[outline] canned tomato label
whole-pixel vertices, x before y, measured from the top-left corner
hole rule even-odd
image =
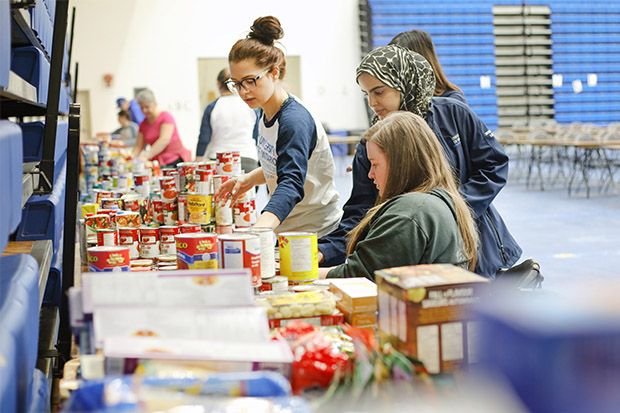
[[[98,214],[94,215],[84,217],[84,222],[86,230],[86,236],[92,235],[96,235],[97,229],[107,229],[111,227],[110,217],[106,214]]]
[[[218,269],[218,243],[216,234],[196,233],[187,233],[174,236],[176,241],[177,269]]]
[[[131,259],[135,259],[139,257],[140,253],[139,244],[139,228],[127,227],[125,228],[119,228],[118,231],[119,245],[129,248],[130,256]]]
[[[164,222],[163,209],[163,205],[160,194],[151,194],[151,210],[152,208],[151,216],[154,223],[162,224],[162,226]]]
[[[134,227],[138,228],[141,224],[141,220],[139,212],[127,211],[119,211],[116,215],[116,223],[117,227]]]
[[[217,174],[224,175],[231,175],[233,172],[233,152],[216,152],[217,164]]]
[[[201,225],[199,224],[184,224],[179,226],[180,232],[181,233],[183,234],[188,233],[197,233],[201,232]]]
[[[232,233],[234,234],[220,235],[218,238],[220,249],[220,258],[221,268],[227,269],[242,268],[248,268],[251,272],[252,280],[252,284],[255,288],[261,285],[260,262],[260,240],[257,234],[243,233]]]
[[[163,202],[171,202],[177,198],[177,191],[176,187],[175,178],[170,176],[160,177],[161,198]]]
[[[177,202],[178,216],[178,220],[183,222],[184,223],[188,221],[188,211],[187,207],[188,203],[188,195],[190,194],[185,193],[181,193],[178,195]]]
[[[89,271],[92,272],[129,271],[130,265],[129,249],[127,247],[113,246],[99,246],[95,247],[87,248],[88,263]]]
[[[180,232],[180,228],[177,226],[161,226],[160,228],[159,226],[160,241],[163,243],[175,243],[175,235],[178,235]]]
[[[256,221],[255,200],[244,202],[236,202],[234,209],[234,217],[235,225],[241,227],[248,227],[254,225]]]
[[[113,197],[113,195],[111,191],[104,190],[100,189],[94,189],[95,195],[96,193],[96,198],[95,203],[99,204],[100,205],[102,199],[114,198]]]
[[[197,165],[193,162],[182,162],[177,165],[177,169],[179,176],[179,192],[195,192],[195,179],[194,175]]]
[[[140,243],[140,251],[141,257],[146,258],[153,258],[160,255],[159,234],[159,228],[151,227],[142,227],[139,229]]]
[[[110,221],[110,228],[116,228],[116,213],[120,210],[116,209],[99,209],[98,214],[104,214],[108,216]]]
[[[312,280],[318,278],[318,256],[317,237],[316,233],[302,232],[285,232],[278,235],[280,262],[280,275],[287,276],[290,281],[305,280]]]
[[[175,199],[174,201],[170,202],[162,202],[162,208],[164,221],[164,225],[176,225],[178,218],[178,205]]]
[[[211,218],[211,213],[212,199],[211,195],[203,194],[194,194],[190,193],[188,196],[187,210],[188,210],[188,223],[206,224],[210,222]]]
[[[118,246],[118,235],[116,229],[97,229],[97,246]]]

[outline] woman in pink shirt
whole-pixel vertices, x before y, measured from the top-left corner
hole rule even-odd
[[[147,144],[151,146],[144,157],[149,160],[157,160],[161,166],[175,166],[181,162],[190,162],[192,157],[191,153],[188,149],[184,147],[179,136],[176,124],[174,119],[170,113],[159,109],[152,90],[146,89],[137,94],[136,99],[146,117],[140,124],[136,144],[133,149],[134,158],[140,154]]]

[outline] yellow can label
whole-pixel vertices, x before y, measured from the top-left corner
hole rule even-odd
[[[211,195],[201,194],[189,194],[188,197],[187,207],[188,217],[188,222],[196,224],[208,224],[211,220],[211,215],[212,199]]]
[[[280,275],[288,277],[289,281],[306,280],[310,280],[318,278],[318,256],[317,235],[313,233],[300,233],[283,233],[279,234],[278,239],[280,258]]]

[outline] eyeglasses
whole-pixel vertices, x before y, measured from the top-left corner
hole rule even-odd
[[[230,79],[225,82],[230,92],[234,93],[238,93],[242,87],[246,92],[256,87],[256,82],[262,77],[270,71],[266,70],[253,78],[244,79],[239,82],[234,81]]]

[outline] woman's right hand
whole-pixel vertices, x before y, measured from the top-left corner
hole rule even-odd
[[[239,197],[249,190],[253,186],[248,181],[247,175],[242,175],[230,179],[221,185],[215,195],[216,202],[221,202],[230,199],[233,205]]]

